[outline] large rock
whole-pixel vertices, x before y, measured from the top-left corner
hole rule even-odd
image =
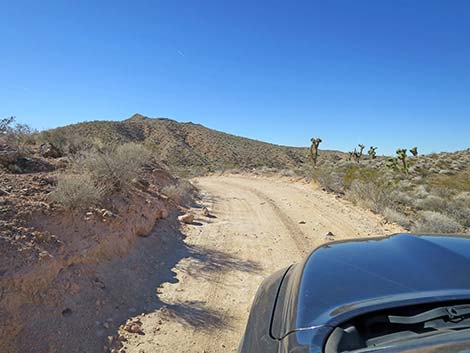
[[[56,147],[51,143],[44,143],[40,145],[40,149],[39,149],[41,156],[45,157],[46,158],[57,158],[62,157],[62,155],[58,148]]]
[[[187,214],[185,214],[178,217],[178,220],[183,223],[189,224],[193,222],[194,220],[194,215],[189,213]]]

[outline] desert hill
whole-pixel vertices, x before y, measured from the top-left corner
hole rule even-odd
[[[182,123],[164,118],[149,118],[136,113],[128,119],[121,121],[96,121],[79,123],[47,131],[52,136],[56,135],[55,140],[76,141],[80,144],[102,144],[106,146],[130,142],[142,143],[153,151],[161,161],[171,169],[199,169],[203,171],[222,170],[233,168],[245,168],[268,167],[280,169],[297,167],[307,161],[307,148],[292,147],[282,146],[241,137],[214,130],[201,125],[188,122]],[[336,155],[344,156],[342,152],[328,151],[322,151],[320,158],[325,158]],[[60,146],[60,142],[55,142]]]

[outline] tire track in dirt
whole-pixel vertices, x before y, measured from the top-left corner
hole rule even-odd
[[[361,235],[388,233],[378,218],[337,199],[333,196],[313,189],[308,185],[263,178],[214,176],[196,179],[202,194],[201,206],[209,207],[213,217],[204,217],[198,207],[191,210],[197,215],[194,224],[181,226],[180,230],[185,236],[186,255],[171,269],[176,280],[166,283],[159,288],[158,299],[164,303],[163,307],[141,318],[145,335],[128,335],[124,348],[127,353],[173,352],[178,353],[205,353],[234,352],[242,335],[254,295],[261,281],[268,275],[299,260],[316,246],[325,242],[323,235],[330,229],[337,233],[339,239]]]
[[[297,224],[284,212],[281,209],[272,198],[255,188],[249,187],[243,185],[231,183],[226,181],[225,183],[233,187],[241,188],[250,192],[255,195],[260,199],[267,203],[272,209],[276,215],[278,219],[282,222],[288,233],[294,242],[299,252],[304,255],[307,253],[311,245],[306,239],[304,234]]]

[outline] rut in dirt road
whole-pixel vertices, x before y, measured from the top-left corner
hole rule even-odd
[[[142,324],[143,335],[121,333],[127,338],[124,348],[127,353],[159,352],[194,353],[234,352],[243,333],[250,306],[257,288],[264,278],[275,271],[298,261],[315,247],[323,243],[326,232],[332,232],[337,239],[389,234],[401,230],[390,225],[385,225],[379,217],[305,184],[250,177],[205,177],[194,180],[202,193],[202,205],[211,210],[212,217],[205,217],[199,209],[193,210],[197,215],[195,224],[184,225],[181,231],[186,235],[184,242],[189,249],[197,249],[197,256],[185,256],[172,269],[175,275],[174,283],[165,283],[157,289],[158,298],[165,304],[159,309],[139,318]]]

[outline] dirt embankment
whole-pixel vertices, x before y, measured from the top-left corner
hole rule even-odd
[[[155,310],[149,310],[129,318],[139,327],[139,333],[131,333],[120,327],[118,334],[124,340],[121,352],[134,353],[168,352],[181,353],[199,352],[203,353],[234,352],[242,335],[253,297],[258,286],[266,276],[301,259],[314,248],[328,241],[388,234],[403,231],[400,227],[385,222],[382,218],[333,195],[316,189],[311,185],[289,179],[258,178],[242,176],[213,176],[194,180],[202,194],[201,206],[207,207],[212,213],[205,217],[199,208],[192,211],[198,216],[193,224],[186,225],[181,229],[173,229],[172,239],[184,239],[173,244],[173,254],[168,269],[173,273],[169,281],[155,280],[154,285],[161,306]],[[326,238],[328,232],[334,234]],[[159,278],[157,270],[154,275]]]
[[[158,267],[158,254],[162,249],[161,238],[144,238],[151,234],[156,222],[168,223],[167,218],[172,207],[168,200],[160,193],[162,187],[171,183],[175,180],[163,170],[151,170],[144,182],[125,195],[111,197],[106,200],[103,209],[73,212],[56,209],[45,202],[44,196],[49,190],[47,180],[52,176],[48,174],[2,174],[2,188],[5,192],[0,196],[2,209],[0,247],[0,351],[9,353],[48,352],[102,352],[105,345],[111,346],[115,329],[126,320],[130,313],[142,310],[143,305],[154,303],[158,298],[141,297],[139,282],[147,276],[140,270]]]

